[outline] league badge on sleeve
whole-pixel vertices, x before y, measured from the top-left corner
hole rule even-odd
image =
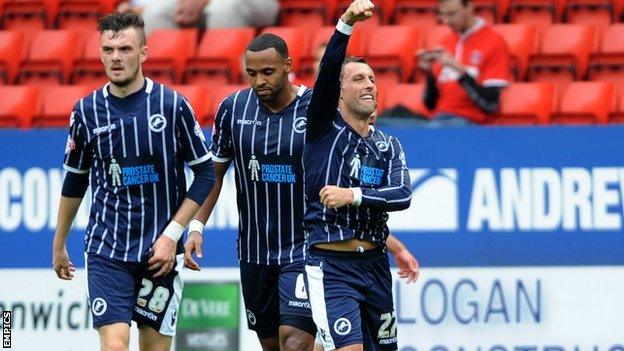
[[[69,135],[66,143],[65,154],[67,154],[73,150],[75,149],[75,141]]]

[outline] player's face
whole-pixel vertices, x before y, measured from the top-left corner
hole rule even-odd
[[[438,16],[441,22],[449,26],[453,31],[461,33],[467,30],[468,24],[473,12],[473,7],[472,2],[468,2],[468,4],[464,6],[461,0],[444,0],[439,2],[438,12]]]
[[[127,28],[118,32],[108,30],[103,32],[100,39],[100,50],[101,60],[104,65],[106,73],[111,83],[120,87],[124,87],[141,78],[139,75],[141,64],[147,59],[147,47],[143,43],[138,30],[134,28]]]
[[[291,58],[283,59],[279,53],[273,48],[269,48],[258,52],[248,51],[245,54],[245,70],[247,79],[251,87],[262,102],[274,102],[282,92],[288,81],[288,75],[292,70],[292,62]]]
[[[367,119],[374,113],[377,105],[377,87],[375,81],[375,76],[372,69],[368,64],[356,62],[351,62],[344,66],[341,79],[341,97],[344,101],[345,105],[354,115]]]

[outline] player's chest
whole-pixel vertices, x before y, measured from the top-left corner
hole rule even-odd
[[[351,184],[357,184],[360,186],[378,187],[386,184],[391,158],[390,144],[382,140],[377,141],[371,140],[358,139],[349,143],[347,147],[338,151],[342,153],[340,159],[341,176],[347,178]]]
[[[236,150],[244,155],[252,155],[261,156],[269,158],[275,157],[279,158],[290,157],[300,159],[302,152],[305,139],[306,123],[306,116],[299,117],[282,117],[258,119],[234,119],[232,122],[231,135],[232,144]]]

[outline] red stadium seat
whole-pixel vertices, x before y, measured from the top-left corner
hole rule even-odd
[[[205,123],[205,125],[211,125],[213,122],[218,108],[223,100],[230,95],[237,92],[237,91],[242,90],[249,88],[248,84],[232,84],[228,85],[222,85],[217,87],[214,91],[213,97],[213,101],[212,105],[213,107],[209,114],[209,119]]]
[[[59,7],[58,22],[60,28],[67,29],[96,29],[97,19],[102,16],[115,10],[117,0],[61,0]]]
[[[309,51],[309,34],[306,29],[299,27],[267,27],[261,33],[272,33],[282,38],[287,43],[289,54],[293,61],[293,65],[295,69],[299,66],[302,59]]]
[[[79,99],[89,94],[93,90],[87,86],[59,85],[40,90],[40,94],[42,97],[42,111],[35,116],[33,120],[33,126],[38,127],[64,127],[68,126],[70,115],[74,106]]]
[[[534,124],[548,124],[555,105],[555,89],[553,83],[514,83],[503,90],[500,99],[500,105],[499,114],[493,117],[488,123],[493,124],[515,125]]]
[[[569,0],[565,9],[565,16],[568,23],[591,25],[596,26],[599,36],[608,28],[610,24],[617,21],[621,13],[622,1],[620,0]]]
[[[213,101],[212,96],[207,86],[201,85],[172,85],[171,87],[187,99],[193,108],[197,121],[203,126],[208,126],[207,121],[209,117],[209,111],[212,111]]]
[[[542,40],[539,53],[531,57],[527,75],[528,80],[533,81],[550,81],[554,82],[561,88],[571,81],[584,78],[587,70],[589,56],[595,45],[595,28],[591,26],[563,24],[556,24],[547,29]]]
[[[624,82],[624,24],[618,23],[607,28],[600,41],[599,51],[591,56],[588,71],[588,79],[600,81],[610,81],[616,83],[620,83]]]
[[[420,25],[424,27],[435,25],[437,22],[437,12],[438,0],[397,0],[394,9],[391,22],[400,25]]]
[[[21,66],[18,81],[22,84],[34,84],[41,85],[60,84],[68,82],[73,68],[74,62],[80,54],[79,46],[80,40],[78,33],[70,30],[45,30],[36,34],[30,47],[30,51],[28,56]]]
[[[242,73],[242,56],[246,47],[254,35],[255,31],[253,28],[233,28],[231,29],[213,29],[205,32],[196,55],[196,56],[189,60],[185,73],[184,81],[188,84],[225,84],[238,81]]]
[[[149,49],[149,53],[148,58],[143,65],[143,71],[145,75],[165,84],[170,84],[181,81],[183,75],[187,60],[195,54],[198,35],[197,29],[159,29],[152,32],[147,40],[147,45]]]
[[[612,110],[614,105],[614,85],[610,82],[572,82],[567,87],[562,95],[558,111],[553,117],[553,123],[578,124],[596,123],[601,124],[606,124],[609,119],[609,114]]]
[[[508,9],[510,0],[474,0],[475,13],[479,16],[483,18],[490,23],[498,23],[503,21]]]
[[[312,27],[319,27],[325,25],[331,25],[336,7],[336,0],[324,0],[320,1],[316,0],[280,0],[280,8],[279,21],[281,26],[290,26],[288,27],[300,26],[309,28]]]
[[[300,66],[295,68],[298,79],[309,83],[309,82],[313,81],[318,64],[316,61],[317,57],[324,52],[324,47],[328,42],[335,29],[335,26],[326,26],[313,31],[308,53],[303,57]],[[352,56],[363,56],[365,53],[365,41],[363,40],[368,29],[366,28],[355,26],[347,48],[347,55]]]
[[[621,86],[616,93],[616,100],[617,100],[614,104],[614,109],[612,113],[610,115],[610,122],[613,123],[617,123],[621,124],[624,123],[624,88],[623,90]]]
[[[384,90],[381,103],[378,109],[382,111],[384,110],[393,108],[401,105],[407,108],[412,112],[420,114],[424,116],[428,116],[429,112],[423,103],[423,98],[424,84],[397,84],[389,86]]]
[[[17,30],[23,30],[29,39],[33,37],[35,33],[46,28],[52,28],[57,16],[59,0],[4,0],[2,7],[2,23],[4,29]]]
[[[23,86],[0,86],[0,127],[17,127],[30,128],[33,117],[40,109],[40,103],[38,93],[38,88],[34,86]]]
[[[0,31],[0,84],[12,84],[17,74],[20,62],[22,58],[21,52],[24,52],[24,36],[22,32],[16,31]]]
[[[72,83],[80,85],[87,85],[93,87],[99,86],[105,83],[108,79],[104,70],[104,67],[100,58],[100,33],[96,31],[87,35],[83,54],[76,62],[72,77]]]
[[[534,25],[538,31],[541,33],[554,23],[559,22],[563,12],[565,4],[568,0],[515,0],[510,3],[508,15],[510,23],[520,23]]]
[[[418,27],[410,26],[379,26],[373,30],[367,37],[366,52],[366,56],[371,66],[375,71],[378,81],[397,82],[407,82],[409,77],[413,74],[414,64],[414,55],[421,41],[421,32]]]
[[[535,54],[537,47],[537,40],[535,28],[534,26],[523,24],[499,24],[494,26],[493,25],[494,30],[504,38],[509,48],[512,58],[512,71],[516,80],[522,80],[524,79],[530,55]]]

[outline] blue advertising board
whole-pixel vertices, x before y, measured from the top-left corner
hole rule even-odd
[[[419,259],[422,265],[432,267],[465,266],[537,266],[624,265],[624,152],[624,126],[597,127],[474,127],[447,129],[381,127],[400,139],[406,152],[414,192],[410,209],[390,216],[389,227]],[[43,268],[51,265],[51,246],[63,177],[62,160],[67,136],[65,130],[0,130],[0,268]],[[237,222],[233,182],[226,180],[219,203],[205,233],[203,266],[226,267],[236,265],[236,228]],[[85,207],[80,212],[68,241],[70,256],[77,266],[83,266],[83,240],[88,211]]]

